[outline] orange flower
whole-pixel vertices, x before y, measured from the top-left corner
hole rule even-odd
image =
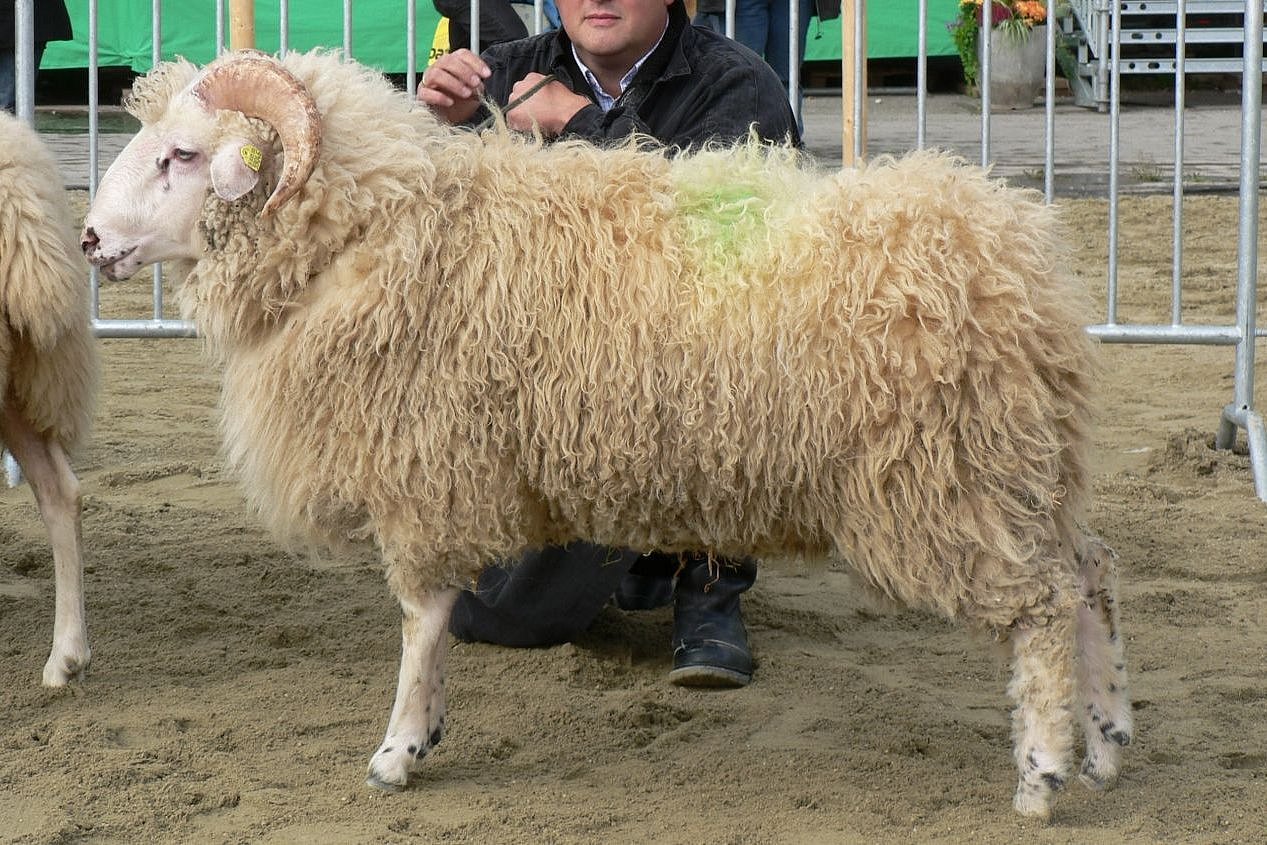
[[[993,20],[996,25],[1003,21],[1014,19],[1028,27],[1045,22],[1047,15],[1046,3],[1042,0],[995,0],[991,3]],[[980,22],[983,0],[961,0],[960,5],[962,19]]]
[[[1031,25],[1039,24],[1045,21],[1047,13],[1045,3],[1040,0],[1016,0],[1012,4],[1015,15],[1021,18]]]

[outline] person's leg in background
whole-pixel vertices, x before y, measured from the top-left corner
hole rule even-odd
[[[725,34],[725,18],[724,13],[720,14],[705,12],[698,12],[692,20],[693,24],[713,31],[720,34]]]
[[[16,55],[14,50],[5,48],[0,51],[0,108],[12,113],[16,113]],[[36,42],[34,46],[33,58],[36,76],[38,79],[38,71],[46,45],[46,42]]]
[[[15,112],[16,98],[15,60],[14,50],[8,48],[0,49],[0,108],[11,113]]]
[[[767,40],[770,29],[771,0],[736,0],[735,15],[735,39],[759,55],[766,57]]]
[[[695,14],[691,21],[694,25],[711,30],[719,34],[725,34],[726,30],[725,8],[726,0],[697,0],[695,7]]]
[[[788,34],[790,22],[789,6],[787,0],[775,0],[770,4],[769,25],[764,56],[775,72],[786,89],[789,85],[789,39]],[[798,61],[803,59],[810,18],[814,13],[814,0],[796,0],[799,6]]]
[[[767,62],[774,69],[785,89],[790,88],[789,39],[790,14],[788,0],[772,0],[770,5],[769,24],[764,55]],[[799,6],[799,22],[797,60],[803,62],[806,40],[811,16],[815,13],[814,0],[795,0]],[[803,87],[798,91],[799,99],[797,113],[801,114],[803,103]],[[803,132],[803,118],[800,127]]]
[[[786,90],[789,86],[789,32],[790,18],[788,0],[737,0],[735,35],[736,40],[761,55],[775,72]],[[799,3],[798,59],[803,59],[810,18],[814,13],[814,0],[794,0]]]

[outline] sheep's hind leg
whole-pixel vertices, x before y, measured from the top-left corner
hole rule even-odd
[[[1086,756],[1081,767],[1079,778],[1089,788],[1100,790],[1112,784],[1119,771],[1121,749],[1132,741],[1133,722],[1128,692],[1123,645],[1120,637],[1116,596],[1116,571],[1113,552],[1096,538],[1088,537],[1085,549],[1079,557],[1079,578],[1080,602],[1077,616],[1078,678],[1082,722],[1086,744]]]
[[[1014,753],[1020,776],[1014,799],[1014,808],[1024,816],[1046,819],[1050,814],[1054,793],[1062,789],[1068,778],[1073,751],[1074,649],[1074,614],[1071,607],[1068,613],[1055,612],[1045,620],[1018,626],[1013,633],[1014,667],[1009,692],[1015,702],[1013,717]]]
[[[52,547],[55,582],[55,610],[52,650],[43,670],[42,681],[45,686],[60,687],[83,674],[90,662],[84,603],[80,521],[81,499],[78,481],[60,444],[36,431],[10,402],[0,414],[0,437],[19,464],[32,489]]]
[[[425,756],[442,738],[445,718],[444,666],[449,618],[458,594],[457,589],[447,589],[424,595],[416,602],[402,597],[402,656],[396,698],[384,740],[370,761],[367,783],[376,788],[392,791],[405,787],[411,773],[417,770]]]

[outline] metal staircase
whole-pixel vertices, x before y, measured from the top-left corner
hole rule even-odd
[[[1119,0],[1120,4],[1120,75],[1177,73],[1180,12],[1182,6],[1184,74],[1242,74],[1245,2],[1236,0]],[[1103,109],[1108,105],[1113,40],[1112,25],[1114,0],[1070,0],[1069,11],[1059,20],[1062,35],[1061,68],[1069,82],[1078,105]]]

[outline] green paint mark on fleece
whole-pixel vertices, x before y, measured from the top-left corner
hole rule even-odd
[[[714,148],[674,159],[670,171],[675,193],[677,228],[681,241],[685,282],[695,288],[698,302],[742,310],[756,298],[782,294],[786,263],[800,248],[797,241],[807,236],[801,220],[810,211],[822,177],[803,165],[799,152],[789,147],[763,145],[754,138],[735,148]]]
[[[805,169],[797,166],[799,153],[791,148],[763,145],[754,138],[734,149],[714,148],[674,160],[671,171],[677,198],[678,231],[683,235],[684,259],[697,267],[699,283],[724,289],[746,288],[755,281],[754,274],[768,273],[779,260],[789,235],[786,224],[797,215],[815,189],[813,176]]]
[[[713,181],[706,172],[701,179],[684,173],[677,186],[678,213],[682,221],[681,229],[687,248],[697,260],[701,270],[706,272],[737,268],[754,252],[763,250],[768,236],[767,216],[771,203],[766,186],[755,180],[727,181],[723,182]],[[722,178],[734,180],[734,174]]]

